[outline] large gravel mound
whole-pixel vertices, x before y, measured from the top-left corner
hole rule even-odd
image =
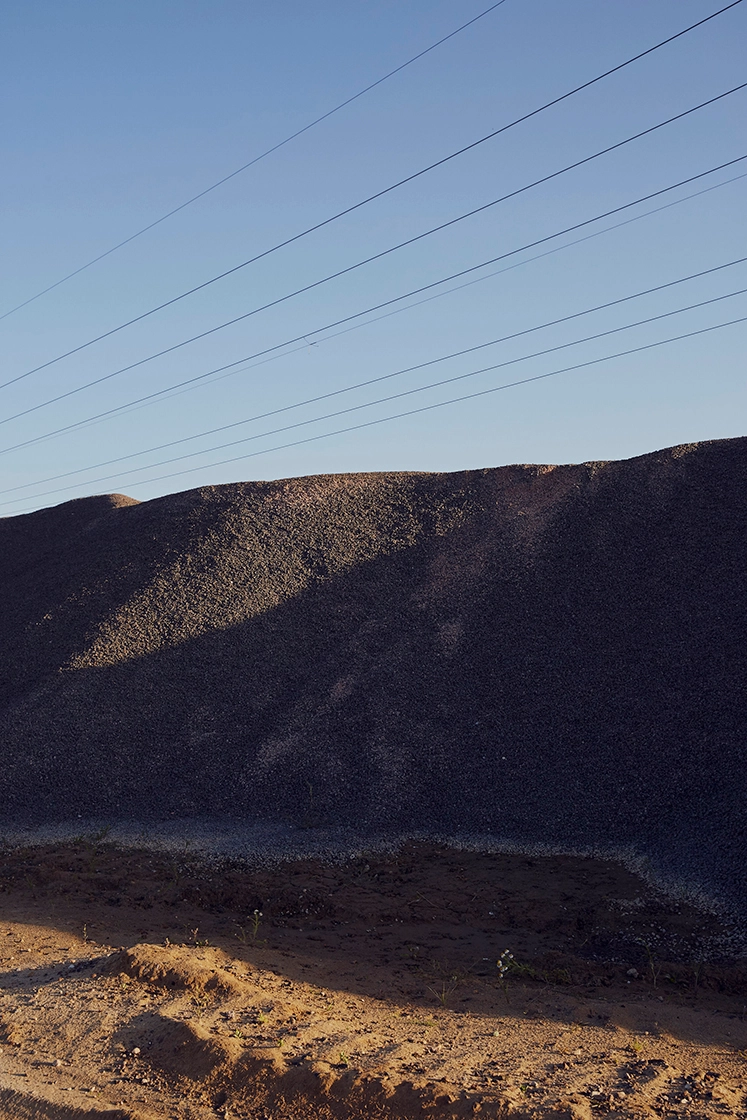
[[[433,835],[482,834],[505,842],[640,853],[659,873],[703,886],[747,912],[747,700],[747,438],[683,446],[625,461],[564,466],[520,466],[447,474],[358,474],[207,487],[139,504],[119,495],[91,498],[0,522],[0,818],[4,825],[93,819],[141,821],[212,816],[281,821],[310,828],[348,826],[363,836],[420,831]]]

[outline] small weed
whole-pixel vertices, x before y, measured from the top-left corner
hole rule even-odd
[[[256,908],[250,918],[250,932],[252,940],[256,941],[262,917],[263,916],[261,911]]]
[[[248,926],[244,926],[237,922],[233,923],[238,927],[238,932],[234,935],[241,943],[245,945],[251,942],[257,944],[265,944],[265,942],[258,939],[258,933],[263,915],[261,910],[255,909],[252,914],[248,917]]]
[[[237,1027],[234,1031],[233,1033],[233,1037],[238,1039],[242,1039],[244,1037],[242,1032],[240,1028]]]
[[[339,1058],[339,1063],[345,1067],[349,1067],[350,1063],[349,1057],[344,1051],[340,1051]]]
[[[644,948],[648,962],[649,970],[653,987],[656,988],[659,975],[661,971],[661,962],[657,961],[654,955],[650,944],[644,940],[640,940],[639,944]]]
[[[498,979],[498,983],[505,996],[507,1003],[509,1003],[508,984],[508,977],[511,972],[516,970],[515,958],[509,949],[504,949],[497,961]]]
[[[442,1007],[446,1007],[451,997],[456,990],[459,984],[459,977],[456,975],[452,975],[449,980],[443,979],[439,988],[428,987],[428,989],[436,998]]]
[[[570,970],[566,968],[558,968],[547,971],[544,975],[546,982],[551,984],[570,985],[572,981]]]

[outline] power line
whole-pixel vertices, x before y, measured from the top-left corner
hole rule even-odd
[[[105,251],[4,313],[0,315],[1,321],[86,270],[207,195],[338,112],[448,41],[502,5],[507,0],[498,0],[494,4],[372,83],[255,157],[237,169],[217,181]]]
[[[12,452],[63,434],[145,402],[153,401],[176,388],[191,385],[248,361],[259,358],[302,340],[344,324],[410,297],[471,273],[604,219],[721,170],[735,165],[747,159],[745,154],[626,203],[521,246],[393,298],[294,337],[273,346],[174,384],[166,389],[157,391],[116,407],[1,449],[0,454]],[[148,358],[121,368],[113,372],[7,419],[12,420],[118,376],[160,355],[153,355]]]
[[[739,4],[743,0],[733,0],[723,8],[569,91],[408,176],[290,237],[272,247],[87,341],[1,384],[1,390],[87,348],[159,312],[291,244],[436,169],[589,87],[679,38]],[[520,192],[514,192],[429,231],[353,266],[359,267],[442,229],[516,195]],[[747,83],[743,84],[668,120],[654,127],[662,127],[744,87]],[[567,171],[622,145],[617,144],[562,170]],[[308,287],[313,287],[351,271],[347,269]],[[621,143],[627,143],[655,129],[648,129]],[[548,176],[522,189],[541,184],[554,176]],[[283,301],[279,300],[249,314],[254,314]],[[309,289],[304,288],[283,298],[287,299]],[[226,322],[215,330],[231,324]]]
[[[275,354],[241,369],[243,361],[251,361],[251,358],[240,359],[236,368],[215,377],[210,386],[225,379],[306,350],[311,347],[326,343],[347,334],[375,324],[393,316],[399,315],[483,282],[601,236],[704,195],[747,177],[745,172],[629,218],[506,266],[401,307],[327,335],[316,342],[309,342],[310,334],[303,336],[305,345],[298,345],[282,354]],[[183,386],[178,383],[171,388],[160,391],[157,395],[163,397],[169,394],[168,399],[204,387],[201,383]],[[137,401],[118,409],[126,414],[147,406]]]
[[[539,351],[394,394],[277,428],[196,452],[191,452],[137,468],[131,468],[124,472],[125,476],[219,451],[326,420],[349,414],[458,382],[489,372],[509,367],[531,359],[541,357],[588,342],[593,341],[707,306],[747,293],[747,288],[741,289],[666,312]],[[112,474],[88,480],[87,485],[92,485],[115,478],[122,478],[123,474]],[[36,498],[66,491],[69,485],[31,496]],[[578,364],[556,372],[564,372],[596,363],[607,358]],[[659,342],[623,352],[625,354],[635,353],[663,343]],[[30,500],[26,497],[2,503],[2,507]],[[704,332],[696,331],[675,337],[681,339]],[[190,470],[203,469],[222,464],[206,464]],[[733,320],[727,325],[744,320]],[[529,377],[529,381],[542,379]],[[160,481],[159,477],[148,481]]]
[[[548,379],[569,372],[598,365],[604,362],[639,353],[678,341],[699,336],[731,326],[747,322],[747,315],[738,318],[658,341],[552,371],[522,379],[444,401],[434,403],[330,432],[323,433],[213,463],[186,469],[142,481],[146,485],[206,469],[230,464],[277,451],[283,450],[343,434],[364,429],[462,402],[483,397],[507,389]],[[7,505],[16,503],[2,503]]]
[[[342,434],[360,430],[388,422],[489,395],[496,392],[547,379],[572,371],[597,365],[607,361],[646,351],[661,346],[708,333],[747,321],[747,315],[732,320],[610,355],[549,372],[444,401],[435,403],[390,416],[369,421],[331,432],[324,433],[218,462],[187,469],[151,479],[141,480],[144,485],[198,471],[237,462]]]
[[[747,262],[747,255],[739,258],[612,300],[478,344],[382,375],[237,421],[81,468],[61,473],[30,483],[22,484],[0,491],[1,496],[126,461],[275,416],[377,384],[457,358],[535,333],[553,326],[558,326],[586,316],[714,274]],[[536,357],[663,318],[707,305],[738,294],[743,294],[744,288],[737,292],[704,301],[631,324],[545,350],[502,364],[506,365]],[[471,373],[410,391],[416,392],[476,374]],[[306,425],[339,413],[334,413],[301,422]],[[201,455],[217,449],[210,448],[192,454]],[[475,372],[481,373],[500,367],[491,366]],[[137,470],[146,470],[157,464],[150,464]],[[91,482],[98,482],[106,479],[95,479]],[[371,407],[367,404],[355,407]],[[254,435],[251,439],[262,438]]]

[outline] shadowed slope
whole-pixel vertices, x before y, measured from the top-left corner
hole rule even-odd
[[[6,820],[184,816],[220,813],[379,832],[483,833],[506,841],[639,851],[661,871],[706,886],[744,908],[745,880],[745,627],[747,611],[747,439],[679,447],[625,462],[559,467],[511,467],[446,475],[394,474],[331,476],[201,489],[135,505],[122,498],[91,499],[0,522],[0,595],[5,628],[2,649],[2,811]]]

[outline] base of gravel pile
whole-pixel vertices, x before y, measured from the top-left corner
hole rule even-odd
[[[657,879],[682,884],[747,916],[747,706],[743,701],[747,667],[747,438],[682,446],[621,462],[509,467],[444,474],[393,473],[326,476],[208,487],[141,503],[119,496],[89,498],[0,522],[0,769],[0,832],[97,820],[103,827],[230,818],[227,832],[259,828],[279,836],[349,834],[359,844],[408,835],[479,838],[515,850],[627,853]]]

